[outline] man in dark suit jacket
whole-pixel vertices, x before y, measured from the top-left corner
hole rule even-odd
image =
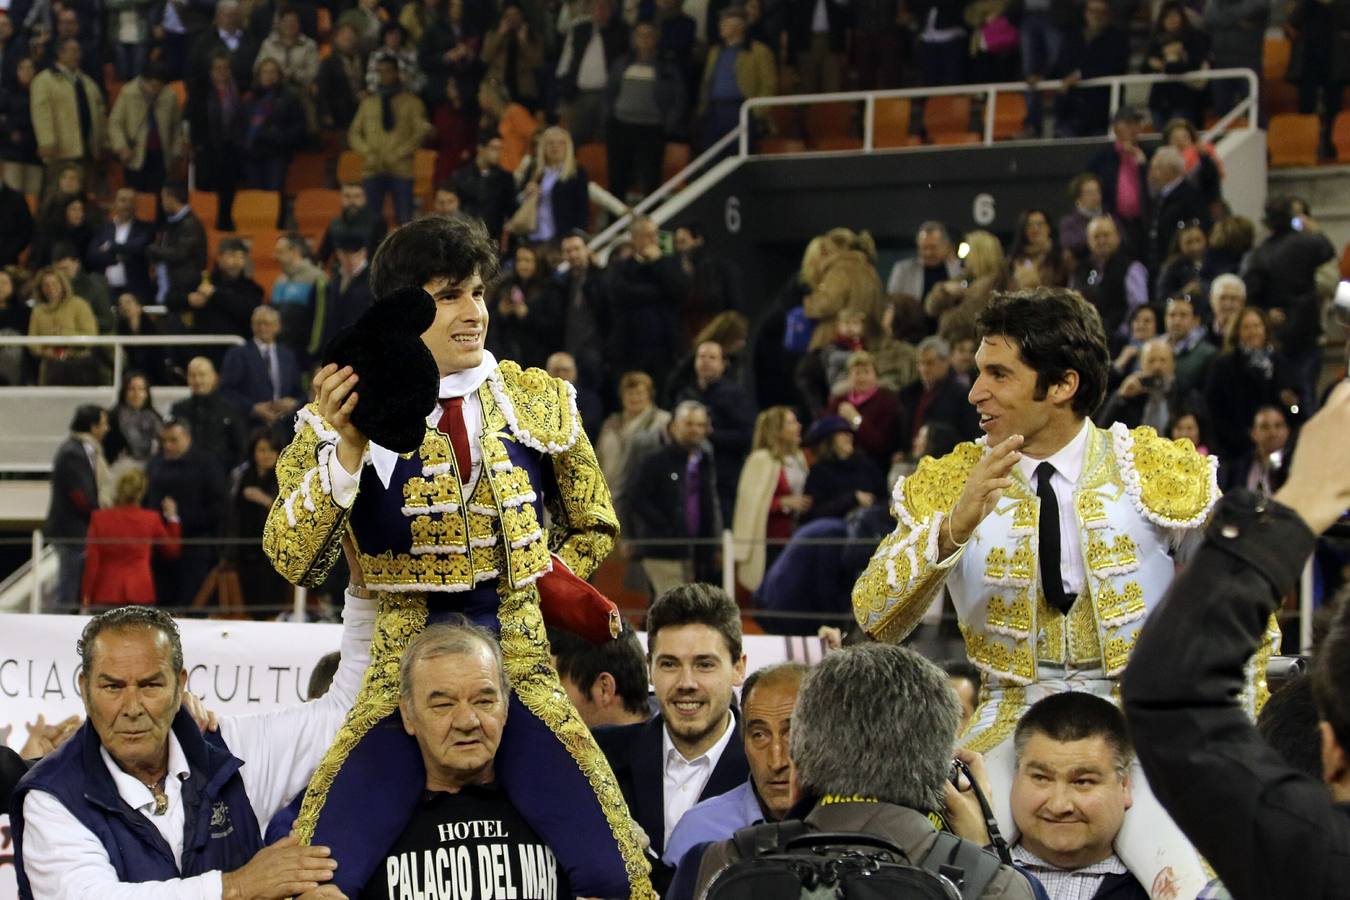
[[[149,304],[155,295],[155,285],[151,279],[147,251],[155,236],[153,224],[135,219],[135,192],[129,188],[122,188],[116,193],[110,218],[94,232],[88,248],[76,248],[86,252],[85,262],[89,270],[103,276],[114,299],[127,291],[134,294],[142,304]]]
[[[191,603],[216,560],[216,546],[203,540],[218,537],[226,499],[227,486],[224,468],[220,462],[193,447],[190,429],[184,422],[171,420],[161,429],[159,451],[146,466],[148,489],[142,505],[149,509],[158,510],[166,497],[173,497],[179,510],[183,543],[179,558],[172,560],[156,555],[152,560],[157,604],[164,606],[185,606]]]
[[[339,232],[335,245],[336,264],[330,280],[330,290],[323,295],[315,316],[314,337],[309,350],[312,357],[317,357],[339,331],[357,321],[375,303],[370,284],[370,269],[367,258],[367,245],[363,236],[355,231]]]
[[[197,356],[187,364],[187,378],[190,395],[171,406],[171,417],[185,422],[190,426],[194,446],[229,469],[243,461],[245,453],[245,416],[228,401],[219,390],[219,377],[211,360],[205,356]]]
[[[1179,151],[1169,146],[1159,148],[1150,160],[1148,179],[1150,188],[1154,195],[1151,210],[1148,240],[1148,262],[1150,273],[1155,277],[1168,257],[1176,233],[1188,223],[1197,221],[1207,233],[1209,228],[1209,213],[1198,189],[1186,178],[1184,161]]]
[[[264,305],[256,308],[251,318],[254,339],[241,346],[232,347],[225,355],[221,380],[221,392],[255,423],[269,428],[288,416],[301,405],[303,398],[300,381],[300,371],[294,353],[276,340],[280,327],[280,317],[274,308]]]
[[[480,134],[475,159],[455,172],[452,178],[453,187],[461,200],[461,212],[482,219],[490,235],[496,238],[501,235],[506,221],[516,208],[516,198],[513,179],[499,164],[502,147],[501,137],[494,131],[482,130]]]
[[[106,411],[93,404],[78,407],[70,425],[71,434],[58,448],[53,462],[49,506],[44,528],[46,539],[53,544],[58,558],[58,581],[55,602],[60,610],[67,611],[79,606],[85,551],[84,543],[92,510],[99,507],[97,473],[101,455],[101,443],[110,428]]]
[[[156,301],[167,305],[172,311],[184,316],[189,310],[188,296],[199,284],[207,265],[207,243],[205,229],[188,204],[188,188],[183,182],[168,182],[161,191],[161,200],[166,218],[162,229],[156,240],[147,250],[147,256],[155,268]]]
[[[21,253],[31,244],[34,233],[34,222],[24,195],[14,190],[4,183],[0,183],[0,222],[4,223],[4,228],[0,230],[0,267],[16,264]]]
[[[633,446],[630,473],[622,492],[621,521],[631,524],[633,538],[655,595],[681,583],[711,579],[714,574],[713,545],[694,540],[712,541],[721,531],[720,507],[716,486],[716,469],[711,446],[706,441],[711,423],[707,409],[696,401],[684,401],[676,406],[667,433],[657,445]],[[697,517],[691,517],[690,498],[697,495]]]
[[[1144,242],[1147,236],[1149,197],[1147,178],[1148,156],[1138,142],[1146,120],[1140,111],[1130,106],[1122,106],[1112,119],[1113,143],[1096,153],[1088,163],[1087,170],[1097,176],[1102,190],[1103,208],[1120,222],[1127,246],[1136,257],[1146,257]]]
[[[908,452],[921,427],[930,423],[941,423],[953,429],[959,441],[974,440],[980,435],[978,414],[967,398],[968,391],[955,377],[952,371],[950,343],[934,335],[921,341],[917,351],[920,380],[904,388],[899,395],[906,422],[901,433],[908,441],[901,450]]]
[[[661,712],[647,723],[598,729],[595,736],[613,771],[632,815],[651,840],[652,855],[659,858],[679,819],[698,801],[722,794],[743,784],[750,775],[737,718],[732,710],[733,688],[743,682],[745,671],[739,608],[724,591],[707,583],[693,583],[672,589],[653,600],[647,618],[649,670]],[[654,861],[653,886],[663,893],[673,873]]]

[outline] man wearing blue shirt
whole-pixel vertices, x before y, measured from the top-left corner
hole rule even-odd
[[[699,844],[729,839],[739,829],[764,821],[778,821],[785,817],[791,805],[788,748],[792,712],[806,667],[802,663],[786,662],[756,671],[748,677],[742,690],[743,730],[744,747],[751,774],[751,778],[733,790],[700,802],[681,818],[667,845],[663,861],[674,868],[689,849]]]

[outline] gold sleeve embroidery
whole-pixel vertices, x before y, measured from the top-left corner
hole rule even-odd
[[[263,535],[264,550],[276,571],[293,584],[314,588],[323,582],[341,552],[341,538],[350,514],[333,500],[328,473],[329,458],[336,448],[336,437],[317,414],[316,404],[310,404],[300,413],[297,434],[276,461],[278,495],[268,516]]]
[[[572,449],[552,458],[558,490],[557,495],[549,499],[549,511],[552,521],[549,540],[550,550],[555,553],[582,579],[589,578],[611,551],[619,534],[619,526],[609,490],[591,444],[584,432],[580,432]]]

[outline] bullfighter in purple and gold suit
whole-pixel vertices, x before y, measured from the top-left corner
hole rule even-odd
[[[639,836],[609,767],[557,679],[541,614],[539,581],[571,573],[587,579],[613,546],[619,530],[607,487],[579,419],[571,386],[540,371],[496,360],[482,349],[488,323],[483,284],[495,271],[495,254],[480,224],[432,216],[403,227],[384,241],[373,261],[372,287],[378,298],[423,287],[435,303],[435,319],[420,337],[437,363],[440,403],[414,412],[413,452],[401,454],[368,440],[352,419],[372,381],[359,367],[326,366],[316,379],[317,399],[298,414],[296,438],[277,461],[279,494],[268,520],[263,543],[277,570],[296,584],[320,583],[349,534],[367,591],[379,601],[370,667],[353,709],[308,788],[295,828],[300,839],[330,846],[338,863],[335,885],[355,897],[405,825],[424,788],[420,751],[398,721],[399,659],[408,642],[429,623],[459,613],[499,634],[512,690],[511,709],[496,761],[497,782],[554,854],[577,895],[653,897]]]

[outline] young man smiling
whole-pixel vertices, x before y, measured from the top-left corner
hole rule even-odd
[[[480,222],[432,215],[405,225],[385,239],[372,262],[371,289],[378,299],[410,287],[422,287],[435,302],[435,319],[422,336],[440,371],[440,402],[427,412],[423,443],[407,457],[371,442],[351,420],[360,398],[360,373],[328,365],[315,378],[316,401],[298,413],[296,438],[276,462],[280,490],[265,530],[264,546],[278,571],[294,583],[315,584],[326,574],[338,536],[351,532],[365,590],[381,603],[372,672],[356,704],[361,708],[317,772],[295,826],[299,835],[331,846],[341,865],[337,886],[351,897],[360,891],[412,814],[423,789],[422,756],[398,723],[398,661],[406,645],[427,625],[459,613],[500,637],[510,683],[510,712],[495,761],[495,777],[545,844],[552,848],[573,889],[583,896],[651,896],[638,836],[613,777],[556,676],[540,609],[539,580],[566,569],[586,579],[611,549],[618,527],[601,471],[580,424],[571,387],[536,370],[497,360],[483,348],[489,322],[483,284],[496,273],[496,252]],[[575,589],[566,605],[581,606]]]
[[[966,747],[986,754],[1000,820],[1011,834],[1006,800],[1014,759],[1007,741],[1023,712],[1040,698],[1067,690],[1085,690],[1110,699],[1143,624],[1172,581],[1176,560],[1198,545],[1201,529],[1218,497],[1214,463],[1198,455],[1189,442],[1163,440],[1150,427],[1098,429],[1087,419],[1104,397],[1109,357],[1100,316],[1080,295],[1060,288],[997,295],[980,317],[979,373],[967,397],[979,415],[984,442],[962,444],[942,459],[928,459],[894,490],[898,528],[884,540],[853,591],[855,615],[869,634],[886,641],[903,640],[945,586],[954,600],[970,659],[987,675],[980,704],[962,738]],[[1193,853],[1147,854],[1168,844],[1188,849],[1142,785],[1135,799],[1139,857],[1122,848],[1121,856],[1145,885],[1170,881],[1192,897],[1206,882]],[[1252,673],[1247,706],[1254,713],[1258,682]],[[1264,658],[1250,672],[1264,672]]]
[[[698,802],[724,793],[744,783],[750,772],[740,737],[740,723],[731,709],[734,687],[742,684],[745,669],[739,608],[722,590],[709,584],[695,583],[674,588],[657,597],[649,610],[647,623],[649,670],[661,712],[645,724],[597,730],[596,737],[619,781],[629,809],[650,840],[652,857],[659,860],[680,819]],[[671,870],[657,871],[652,877],[659,890],[667,886]]]

